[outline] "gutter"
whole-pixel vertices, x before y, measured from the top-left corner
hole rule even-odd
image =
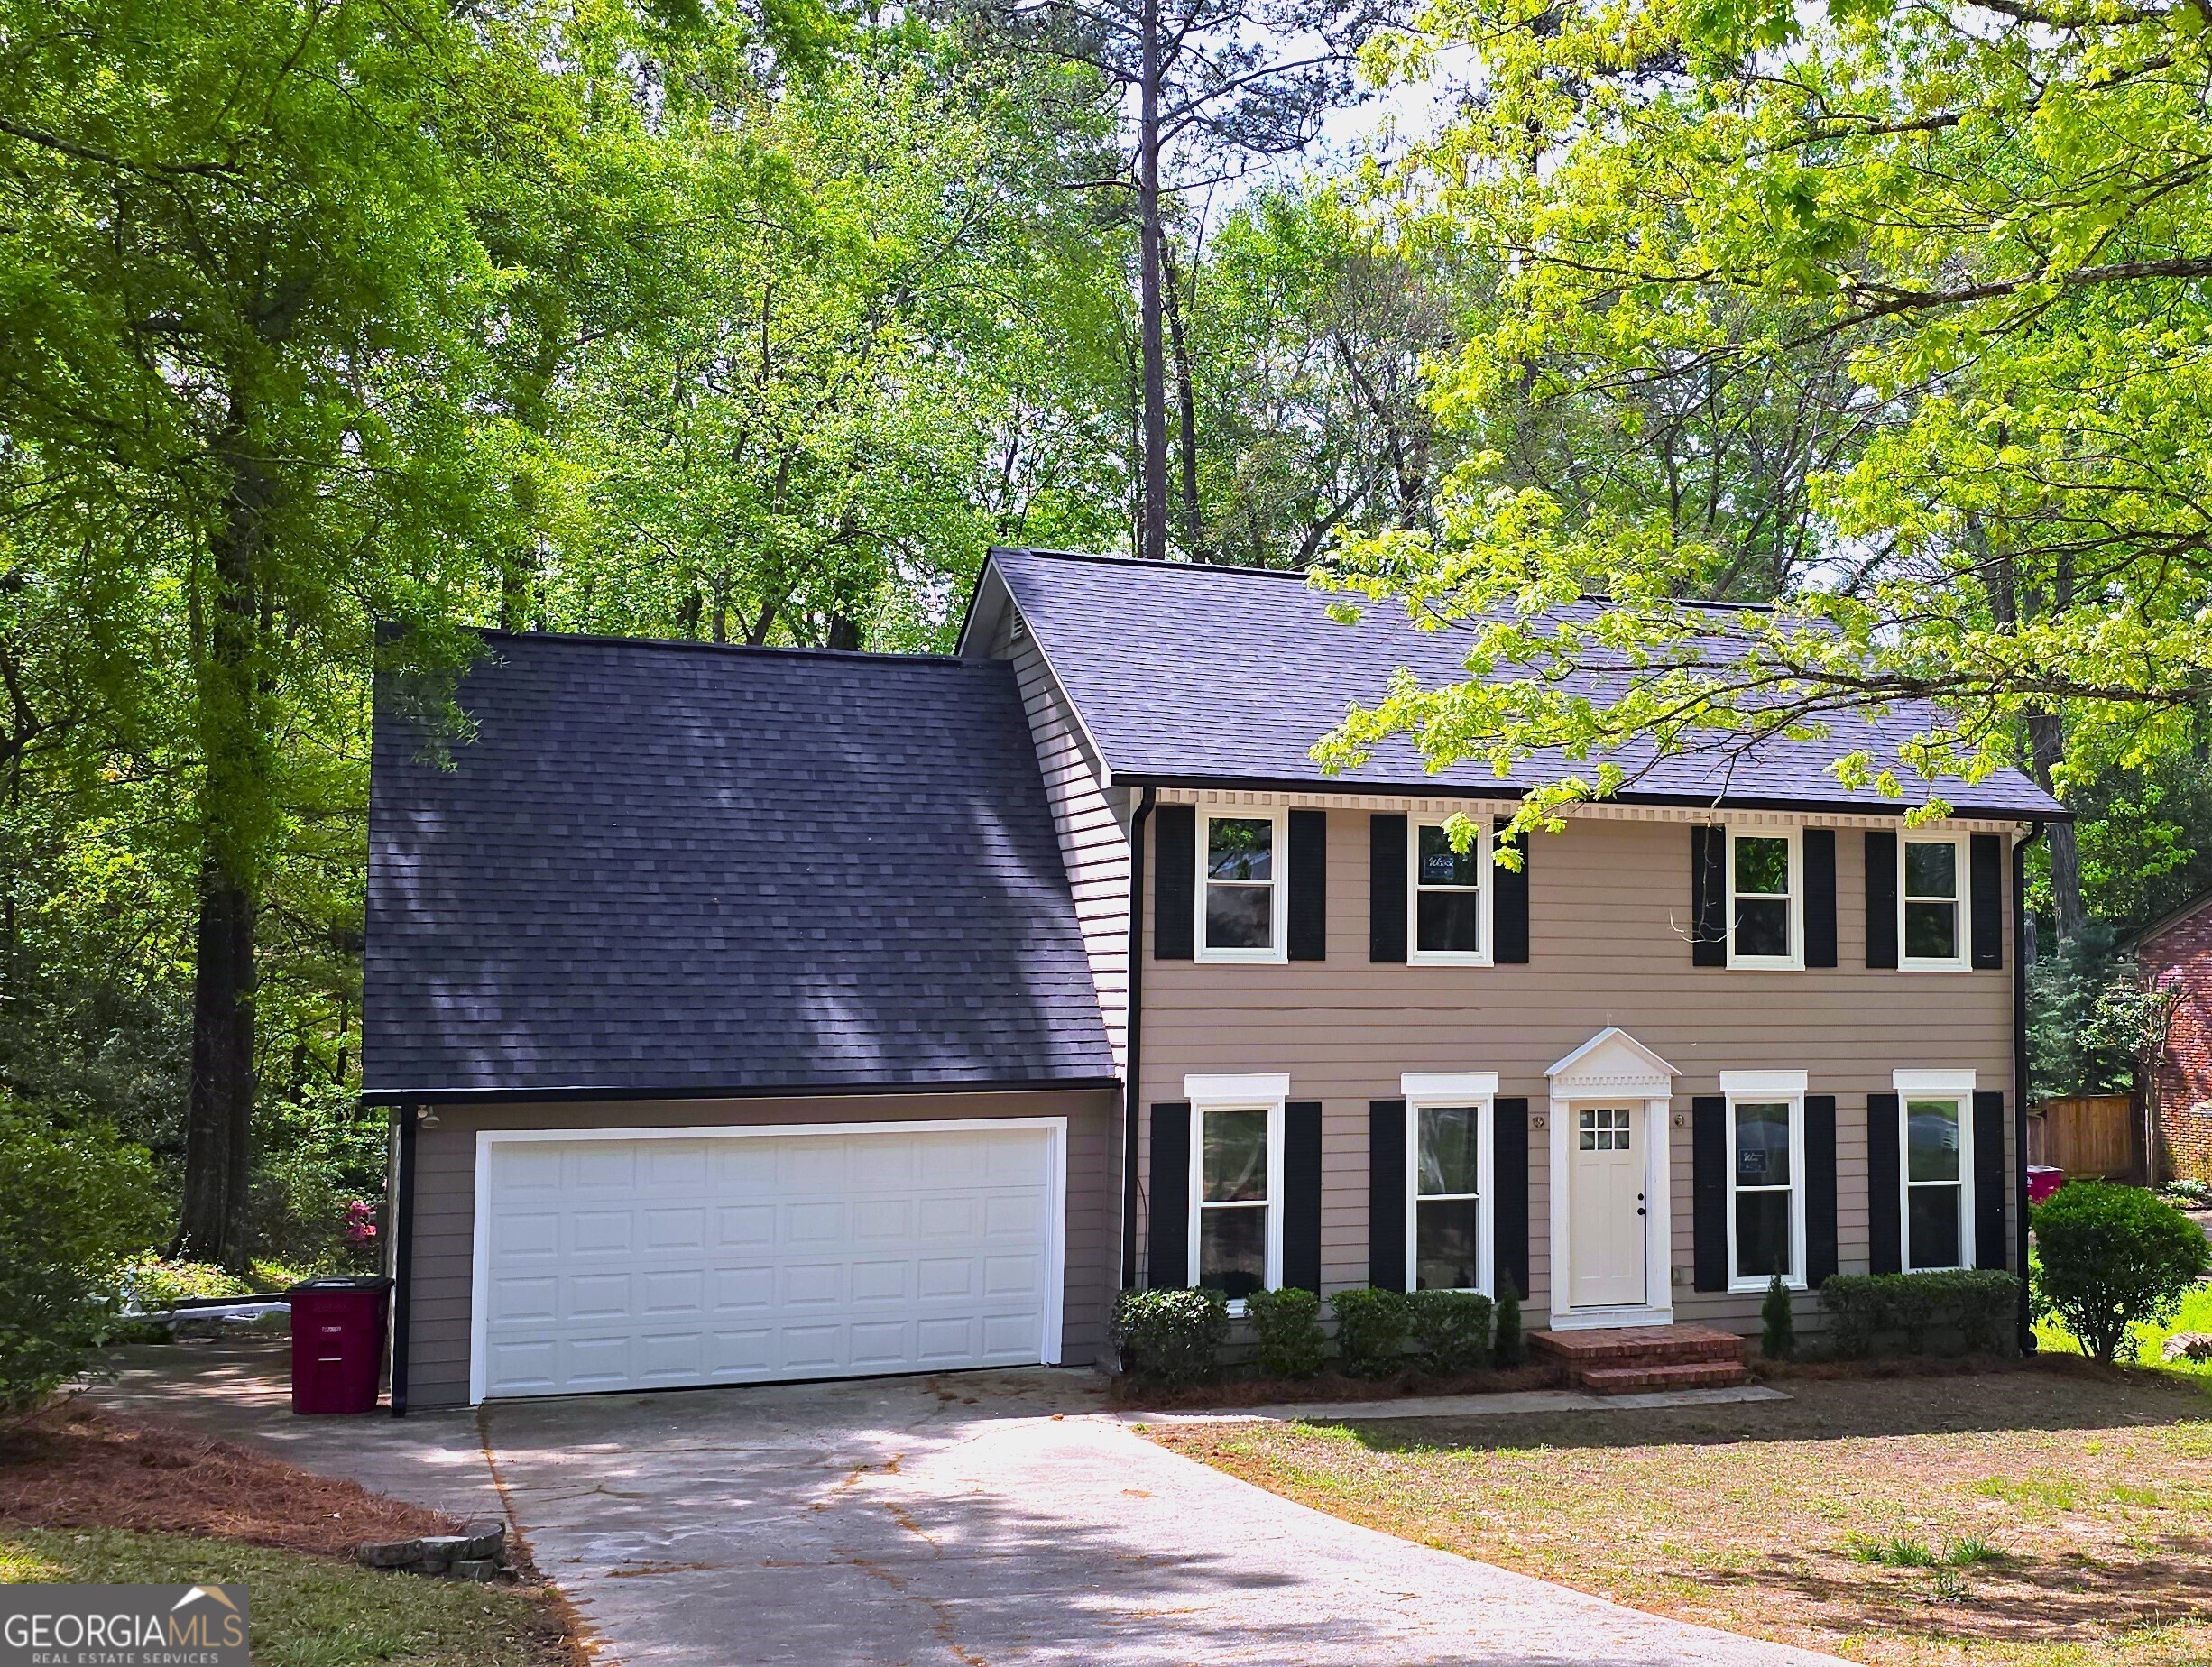
[[[1125,1023],[1124,1125],[1121,1288],[1133,1289],[1137,1285],[1138,1155],[1140,1125],[1139,1070],[1142,1008],[1143,923],[1146,826],[1156,802],[1157,788],[1147,786],[1132,818],[1130,885],[1129,917],[1129,969],[1126,982],[1128,1007]]]
[[[408,1413],[411,1292],[412,1236],[418,1113],[412,1105],[401,1105],[393,1112],[399,1122],[394,1193],[396,1222],[392,1224],[393,1266],[390,1354],[391,1383],[389,1399],[391,1415],[399,1419]]]
[[[2016,1211],[2015,1255],[2021,1286],[2016,1320],[2018,1344],[2023,1357],[2035,1352],[2032,1303],[2028,1287],[2030,1262],[2030,1205],[2028,1196],[2028,1102],[2032,1089],[2028,1034],[2027,934],[2030,928],[2025,907],[2027,849],[2043,835],[2045,823],[2039,819],[2032,823],[2027,836],[2015,842],[2013,848],[2014,990],[2014,1118]]]

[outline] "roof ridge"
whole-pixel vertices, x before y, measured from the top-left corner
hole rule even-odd
[[[792,658],[811,658],[851,661],[922,664],[974,668],[994,664],[985,657],[914,651],[882,651],[832,649],[800,645],[765,645],[584,632],[522,631],[484,627],[474,628],[481,638],[508,641],[603,646]]]

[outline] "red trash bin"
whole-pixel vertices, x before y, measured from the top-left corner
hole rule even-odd
[[[292,1352],[292,1411],[297,1414],[359,1414],[376,1408],[382,1357],[388,1280],[379,1277],[332,1276],[305,1281],[290,1288]]]

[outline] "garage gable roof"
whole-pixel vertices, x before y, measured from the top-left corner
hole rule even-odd
[[[1302,574],[1002,548],[992,550],[968,632],[976,639],[1001,583],[1116,780],[1171,786],[1221,785],[1515,797],[1525,785],[1594,769],[1561,756],[1540,756],[1500,782],[1485,762],[1470,759],[1433,775],[1405,738],[1386,741],[1362,768],[1324,777],[1309,750],[1341,722],[1349,704],[1378,702],[1401,667],[1429,687],[1466,678],[1461,633],[1416,630],[1396,606],[1368,605],[1350,626],[1326,616],[1332,597],[1309,588]],[[2069,813],[2020,772],[2004,769],[1974,784],[1946,776],[1931,784],[1902,770],[1903,797],[1840,785],[1830,765],[1862,747],[1894,763],[1899,745],[1936,721],[1927,702],[1900,702],[1878,718],[1836,717],[1826,738],[1737,744],[1717,734],[1708,750],[1661,759],[1627,748],[1614,760],[1634,777],[1623,802],[1842,810],[1894,815],[1938,796],[1965,817],[2060,818]]]
[[[364,1093],[382,1101],[462,1092],[697,1094],[1105,1082],[1114,1070],[1013,671],[987,661],[484,632],[486,651],[457,689],[474,732],[439,761],[389,683],[379,686],[373,756],[364,980]]]

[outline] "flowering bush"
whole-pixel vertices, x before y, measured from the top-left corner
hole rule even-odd
[[[377,1239],[376,1205],[369,1201],[356,1198],[347,1202],[344,1214],[344,1233],[349,1244],[359,1248],[367,1248],[373,1246]]]

